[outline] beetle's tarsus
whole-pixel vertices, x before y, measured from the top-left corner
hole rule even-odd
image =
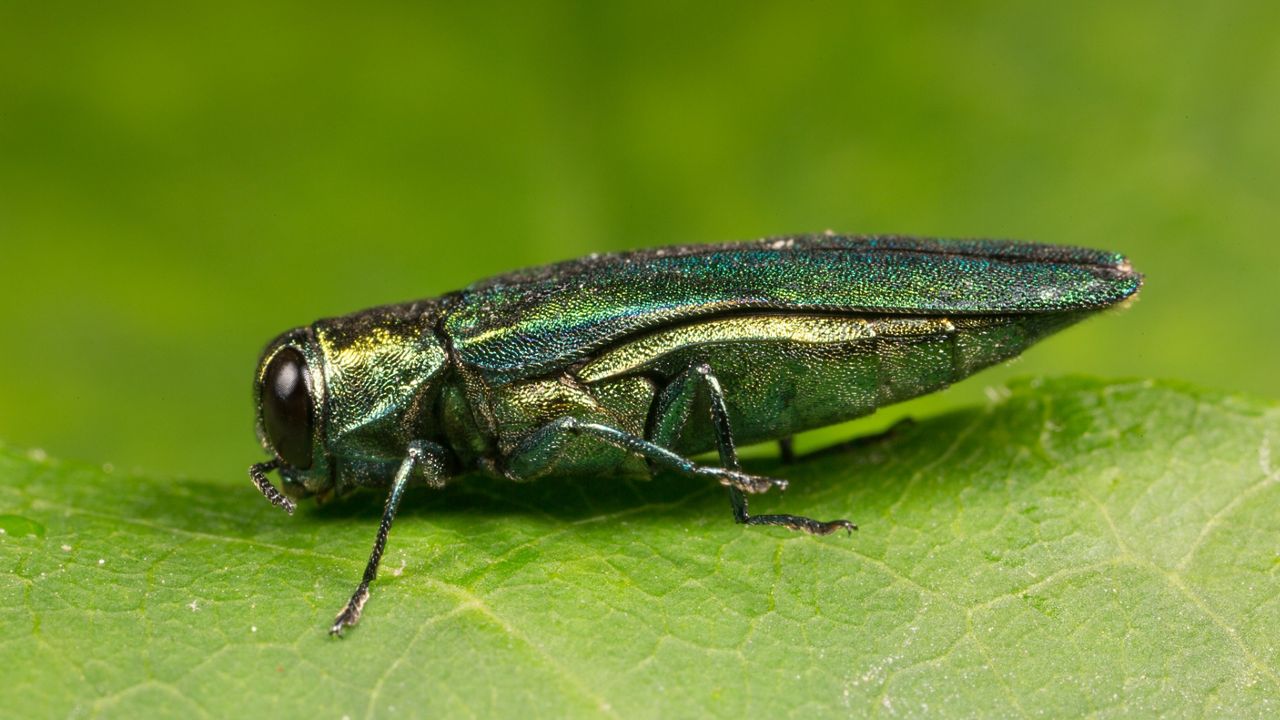
[[[828,535],[843,529],[850,535],[858,529],[857,525],[847,520],[820,521],[801,516],[783,514],[761,515],[749,515],[747,507],[747,499],[738,489],[730,488],[730,499],[735,522],[744,525],[783,527],[795,531],[813,535]]]
[[[330,636],[342,637],[344,628],[356,626],[361,616],[363,608],[369,597],[368,582],[362,582],[342,610],[337,616],[329,632]]]
[[[262,494],[272,504],[285,510],[287,514],[292,515],[296,507],[295,503],[271,484],[266,474],[280,466],[278,459],[251,465],[248,472],[255,485]]]
[[[707,468],[710,474],[715,475],[722,485],[740,490],[747,493],[756,494],[762,493],[774,488],[784,492],[790,483],[786,480],[761,476],[756,476],[735,470],[723,468]]]
[[[857,525],[847,520],[819,521],[802,516],[784,515],[759,515],[746,517],[744,524],[785,527],[789,529],[814,535],[828,535],[840,530],[844,530],[850,535],[858,529]]]

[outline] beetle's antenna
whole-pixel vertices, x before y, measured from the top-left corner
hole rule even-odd
[[[258,489],[273,505],[280,507],[290,514],[294,513],[295,503],[277,490],[267,478],[266,473],[278,468],[280,463],[277,459],[251,465],[248,471],[251,478]]]

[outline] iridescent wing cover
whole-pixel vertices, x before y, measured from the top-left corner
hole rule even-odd
[[[986,240],[947,241],[921,238],[812,235],[733,244],[681,246],[597,256],[522,271],[482,281],[459,293],[444,325],[460,360],[494,384],[541,375],[570,365],[630,336],[708,316],[763,311],[917,315],[1034,314],[1105,308],[1135,293],[1142,279],[1120,254],[1071,247]]]

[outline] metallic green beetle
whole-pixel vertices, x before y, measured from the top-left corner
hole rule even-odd
[[[734,445],[776,439],[786,443],[794,433],[866,415],[879,407],[937,390],[992,364],[1011,358],[1041,338],[1135,295],[1143,280],[1120,254],[1079,248],[985,240],[953,241],[899,237],[853,237],[828,234],[733,244],[683,246],[598,256],[502,275],[438,298],[371,309],[286,332],[266,347],[254,384],[258,438],[275,459],[252,466],[249,474],[268,500],[292,513],[293,499],[316,495],[321,500],[362,487],[389,488],[384,513],[363,578],[331,628],[333,635],[358,622],[404,490],[415,483],[438,487],[457,474],[478,470],[521,482],[555,474],[615,474],[667,469],[727,486],[737,522],[823,534],[856,528],[846,520],[823,522],[792,515],[749,515],[744,494],[785,487],[785,481],[742,472]],[[689,457],[716,449],[720,465],[697,464]],[[283,480],[283,495],[265,477],[275,468]]]

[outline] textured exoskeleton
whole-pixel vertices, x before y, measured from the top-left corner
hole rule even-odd
[[[440,485],[453,476],[477,469],[523,482],[543,475],[644,473],[665,468],[726,485],[737,521],[823,534],[853,527],[847,520],[821,522],[795,515],[749,515],[744,496],[786,483],[742,472],[734,445],[775,439],[871,413],[878,407],[933,391],[1017,354],[1041,338],[1134,295],[1142,281],[1122,255],[1085,249],[998,241],[946,241],[897,237],[849,237],[826,234],[736,244],[683,246],[593,257],[503,275],[438,298],[376,308],[291,330],[270,343],[262,357],[255,384],[259,437],[274,459],[250,468],[256,485],[270,500],[292,512],[292,498],[341,494],[358,487],[390,488],[383,518],[362,583],[332,625],[334,634],[358,620],[404,488],[413,484]],[[719,463],[700,465],[689,458],[715,449]],[[265,478],[272,468],[283,478],[283,496]]]

